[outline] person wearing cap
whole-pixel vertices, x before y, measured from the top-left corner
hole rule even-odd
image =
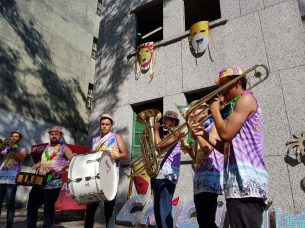
[[[264,210],[268,184],[268,176],[266,170],[264,159],[264,141],[263,124],[260,105],[251,92],[246,91],[247,82],[243,79],[239,79],[221,91],[222,99],[215,99],[210,106],[210,110],[214,118],[215,126],[221,140],[221,142],[215,138],[210,136],[207,132],[199,129],[194,130],[194,135],[201,136],[211,144],[215,148],[224,153],[224,189],[228,214],[230,222],[230,227],[249,227],[257,228],[261,227],[262,221],[262,214]],[[219,86],[222,86],[243,73],[243,69],[239,66],[231,66],[220,71],[219,77],[216,81]],[[223,101],[227,102],[231,102],[231,107],[224,116],[226,120],[223,119],[220,112],[220,108]]]
[[[70,162],[74,156],[71,150],[66,146],[62,140],[63,132],[61,128],[55,125],[51,130],[48,131],[49,135],[50,143],[46,147],[43,152],[41,156],[41,161],[36,164],[31,168],[41,175],[46,175],[46,183],[44,187],[40,188],[33,186],[30,192],[29,197],[27,208],[27,227],[30,228],[36,227],[37,217],[39,208],[44,204],[44,222],[43,227],[47,228],[52,227],[54,222],[55,204],[59,196],[60,190],[62,186],[62,182],[60,172],[69,167]]]
[[[27,152],[27,149],[19,144],[23,138],[23,134],[19,131],[15,131],[10,133],[10,140],[4,140],[3,145],[5,145],[5,149],[1,151],[0,156],[0,216],[3,202],[6,196],[7,220],[7,227],[12,227],[14,219],[15,211],[15,198],[17,189],[17,185],[15,184],[15,180],[22,167],[22,162],[23,162]]]
[[[168,157],[161,168],[157,177],[152,179],[152,183],[154,194],[154,209],[155,219],[156,223],[159,228],[164,228],[168,227],[170,228],[174,227],[172,213],[172,201],[179,175],[181,155],[181,151],[180,147],[181,143],[180,140],[176,145],[172,152]],[[166,111],[163,117],[163,122],[167,127],[176,128],[179,124],[178,113],[171,111]],[[154,124],[154,128],[155,144],[158,144],[161,140],[160,136],[159,131],[161,125],[158,122]],[[162,148],[165,148],[175,141],[174,139],[170,139],[162,145]],[[160,162],[163,161],[161,157]],[[165,157],[167,157],[165,152]]]
[[[110,150],[110,158],[115,161],[117,169],[117,175],[119,175],[120,160],[125,160],[129,158],[128,152],[125,144],[124,140],[121,135],[111,132],[112,128],[115,123],[113,118],[108,114],[102,114],[98,119],[100,125],[101,135],[93,138],[92,143],[92,150],[97,152],[103,150]],[[115,227],[115,213],[114,213],[116,198],[112,199],[114,200],[104,202],[104,213],[106,220],[106,228],[110,228]],[[92,228],[94,224],[94,220],[96,211],[98,206],[99,206],[99,202],[94,202],[87,205],[86,211],[86,215],[84,227],[87,228]]]
[[[195,204],[197,220],[200,228],[217,228],[215,221],[217,206],[217,201],[218,195],[222,195],[223,189],[223,155],[215,149],[205,140],[201,136],[196,136],[193,148],[186,150],[194,162],[194,170],[195,172],[193,181],[194,197],[194,204]],[[196,117],[195,122],[199,123],[208,117],[207,103],[203,103],[190,115],[190,119]],[[212,136],[219,139],[214,123],[213,119],[209,118],[201,127]],[[182,148],[189,148],[188,143],[184,141]],[[194,104],[196,100],[190,103]]]

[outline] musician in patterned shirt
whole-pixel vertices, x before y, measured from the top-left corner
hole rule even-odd
[[[39,207],[44,203],[44,218],[45,216],[43,227],[49,228],[53,226],[55,209],[55,204],[59,196],[60,191],[62,186],[62,181],[61,177],[60,172],[69,167],[70,162],[74,156],[72,152],[62,141],[63,133],[60,127],[54,126],[49,132],[50,143],[46,147],[41,157],[41,161],[34,165],[32,169],[36,171],[39,170],[39,174],[44,175],[48,178],[44,187],[40,188],[33,186],[31,190],[29,195],[29,199],[27,207],[27,228],[32,228],[36,227],[37,217]]]
[[[5,146],[4,150],[0,152],[0,216],[4,197],[6,197],[7,217],[7,227],[9,228],[13,226],[13,222],[15,213],[15,198],[17,189],[17,185],[15,184],[15,180],[22,167],[22,162],[23,162],[27,152],[27,150],[24,146],[23,148],[20,143],[23,138],[23,134],[19,131],[15,131],[10,133],[10,141],[4,140],[3,145]]]
[[[173,197],[178,180],[180,168],[181,152],[180,146],[181,142],[179,141],[170,155],[169,155],[156,178],[152,178],[152,182],[154,194],[154,211],[156,223],[159,228],[173,227],[172,207],[172,203]],[[167,111],[163,117],[163,123],[169,127],[174,128],[179,125],[178,113],[171,111]],[[159,132],[160,127],[160,123],[156,123],[154,126],[155,144],[157,145],[161,140]],[[162,148],[166,148],[168,146],[175,140],[170,138],[167,142],[162,145]],[[160,162],[163,160],[161,158]]]
[[[247,81],[243,78],[233,83],[220,92],[223,96],[221,100],[215,99],[210,108],[215,122],[215,126],[222,141],[217,140],[204,131],[199,129],[194,131],[196,135],[201,136],[219,151],[224,153],[224,190],[227,203],[227,209],[230,222],[230,227],[235,228],[239,227],[252,228],[257,228],[261,227],[262,221],[262,214],[264,210],[268,186],[268,176],[266,170],[264,159],[264,141],[263,124],[260,105],[252,93],[246,90]],[[222,86],[243,73],[243,69],[239,66],[231,66],[220,71],[219,77],[216,81],[219,86]],[[226,122],[222,117],[220,111],[222,101],[231,102],[231,111],[228,112]],[[221,147],[221,143],[225,141],[225,146]]]
[[[115,161],[117,170],[117,175],[119,175],[120,160],[125,160],[129,158],[128,152],[125,144],[124,140],[121,135],[111,132],[113,126],[115,122],[113,118],[108,114],[103,114],[98,118],[99,124],[100,122],[101,135],[93,138],[92,143],[92,151],[109,150],[110,152],[110,158]],[[114,213],[116,198],[112,200],[104,202],[104,213],[106,220],[106,228],[111,228],[115,227],[115,213]],[[84,227],[87,228],[93,228],[96,210],[99,205],[99,202],[94,202],[87,205],[86,213],[86,217]]]

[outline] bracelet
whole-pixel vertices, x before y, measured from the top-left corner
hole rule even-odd
[[[114,152],[116,153],[114,153],[116,158],[119,159],[120,159],[121,156],[120,153]]]

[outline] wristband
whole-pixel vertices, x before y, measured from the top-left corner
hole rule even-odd
[[[118,157],[120,160],[121,155],[119,153]]]

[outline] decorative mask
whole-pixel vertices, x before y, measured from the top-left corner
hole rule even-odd
[[[196,23],[191,26],[190,31],[191,43],[195,53],[197,54],[199,53],[203,53],[206,49],[208,45],[209,41],[209,22],[207,21],[203,21]]]
[[[137,194],[145,194],[147,193],[150,182],[150,178],[147,174],[145,170],[145,168],[139,175],[135,176],[134,182],[136,189]],[[140,164],[135,167],[135,171],[136,170],[138,169],[136,168],[140,166]]]
[[[139,59],[140,69],[144,71],[150,69],[150,74],[151,72],[150,78],[152,78],[154,74],[154,66],[155,58],[154,47],[154,43],[153,42],[149,42],[142,44],[137,48],[136,61],[136,78],[137,80],[140,76],[141,72],[137,72],[137,63]]]

